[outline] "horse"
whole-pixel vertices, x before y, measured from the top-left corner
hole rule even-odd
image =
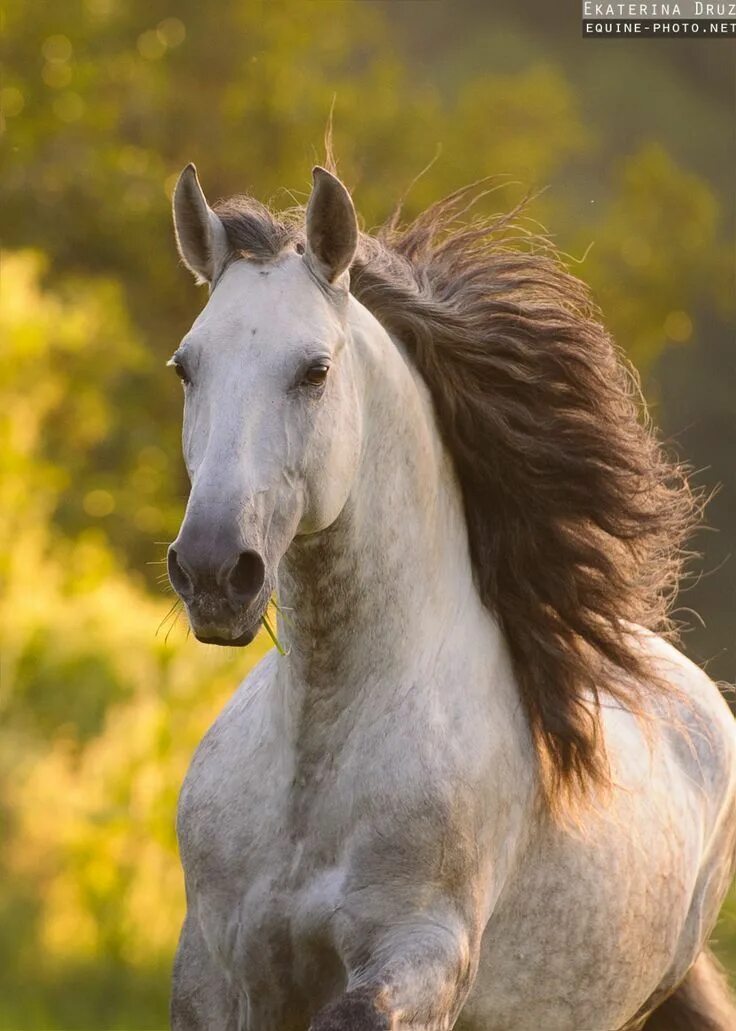
[[[174,965],[170,1020],[175,1031],[377,1031],[383,1029],[486,1031],[622,1031],[735,1028],[736,1010],[707,942],[734,871],[736,851],[736,737],[733,718],[717,686],[671,644],[671,604],[699,499],[645,417],[637,378],[605,329],[585,285],[568,271],[548,239],[530,235],[522,210],[489,218],[474,214],[480,186],[462,188],[406,224],[399,213],[372,235],[360,229],[352,198],[332,167],[315,167],[308,204],[279,214],[245,195],[208,205],[193,164],[182,171],[172,198],[175,233],[182,262],[209,291],[208,300],[169,362],[184,384],[183,452],[192,487],[179,533],[168,551],[168,574],[198,641],[237,648],[250,644],[275,598],[279,641],[238,688],[197,749],[181,790],[176,823],[188,905]]]

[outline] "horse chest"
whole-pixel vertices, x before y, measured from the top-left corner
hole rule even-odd
[[[412,898],[422,883],[463,880],[460,870],[464,857],[474,855],[463,832],[471,801],[453,802],[442,777],[443,796],[434,799],[426,778],[415,791],[411,781],[412,750],[403,743],[401,754],[377,755],[378,744],[367,753],[341,755],[340,762],[283,748],[274,736],[259,735],[257,714],[241,719],[236,710],[208,737],[192,765],[180,803],[179,835],[189,894],[210,951],[256,1008],[261,998],[285,1008],[279,1027],[290,1027],[288,1013],[301,1012],[335,996],[344,986],[345,969],[336,939],[349,924],[348,937],[359,939],[364,931],[387,920],[388,894],[383,890],[365,890],[365,885],[383,885],[390,874],[393,889]],[[386,783],[387,768],[401,781]],[[388,734],[380,735],[385,748],[392,747]]]
[[[330,920],[341,905],[345,872],[337,858],[339,841],[350,823],[349,807],[342,806],[334,784],[321,790],[325,772],[319,764],[310,764],[308,784],[298,762],[273,748],[253,749],[244,757],[242,739],[237,761],[224,745],[196,759],[179,803],[179,839],[189,892],[209,948],[256,1006],[261,995],[272,1004],[276,992],[284,1006],[299,1008],[323,996],[327,999],[341,988],[343,971],[330,940]],[[330,809],[332,832],[315,814],[316,809]]]
[[[285,1007],[279,1018],[279,1026],[290,1028],[289,1011],[300,1012],[315,998],[327,1000],[340,989],[342,968],[330,942],[330,919],[340,904],[343,872],[339,865],[326,861],[311,839],[298,833],[293,813],[301,808],[290,781],[277,782],[271,770],[271,794],[267,804],[259,803],[255,789],[236,803],[229,791],[211,799],[206,819],[194,810],[183,812],[179,822],[182,851],[190,890],[210,953],[216,957],[255,1008],[263,1001]]]

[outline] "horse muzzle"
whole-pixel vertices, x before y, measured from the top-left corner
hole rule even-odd
[[[252,641],[259,629],[261,618],[267,607],[270,593],[267,587],[265,564],[259,553],[253,549],[215,548],[211,539],[204,545],[183,529],[176,541],[170,546],[167,558],[168,574],[172,587],[185,604],[192,631],[200,642],[228,646],[245,646]]]

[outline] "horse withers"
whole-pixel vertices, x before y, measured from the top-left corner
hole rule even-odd
[[[195,753],[179,802],[178,830],[188,909],[175,964],[171,1013],[175,1031],[374,1031],[391,1028],[478,1031],[594,1031],[734,1028],[734,1009],[707,947],[736,857],[736,738],[733,719],[716,686],[661,636],[694,506],[685,478],[641,418],[637,382],[605,332],[581,282],[568,274],[545,241],[518,242],[520,215],[463,221],[473,191],[459,191],[402,229],[395,222],[374,237],[360,232],[349,193],[332,172],[317,167],[307,210],[278,216],[248,197],[209,206],[190,164],[174,190],[174,220],[181,258],[209,292],[208,302],[170,361],[184,383],[184,452],[192,487],[180,533],[169,550],[169,574],[198,639],[212,644],[248,645],[276,594],[282,647],[259,663],[231,699]]]

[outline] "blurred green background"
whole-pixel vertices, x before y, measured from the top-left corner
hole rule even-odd
[[[503,173],[510,183],[492,202],[507,205],[526,188],[549,186],[532,209],[591,285],[613,331],[640,369],[656,419],[707,488],[718,487],[678,611],[688,652],[718,678],[736,680],[736,468],[736,351],[734,347],[734,50],[728,41],[582,41],[578,4],[442,2],[163,2],[159,0],[66,0],[62,5],[6,0],[2,94],[5,133],[0,195],[3,219],[0,391],[0,646],[0,1029],[147,1029],[165,1027],[169,969],[184,903],[173,830],[176,794],[193,747],[221,704],[267,645],[261,638],[247,653],[209,649],[188,639],[159,580],[166,543],[176,534],[187,488],[179,455],[180,389],[164,364],[204,300],[176,260],[168,202],[177,171],[194,159],[210,199],[244,190],[283,206],[305,198],[334,95],[335,144],[341,169],[368,227],[386,217],[419,170],[438,157],[409,193],[408,215],[469,179]],[[736,904],[718,926],[715,945],[736,972]]]

